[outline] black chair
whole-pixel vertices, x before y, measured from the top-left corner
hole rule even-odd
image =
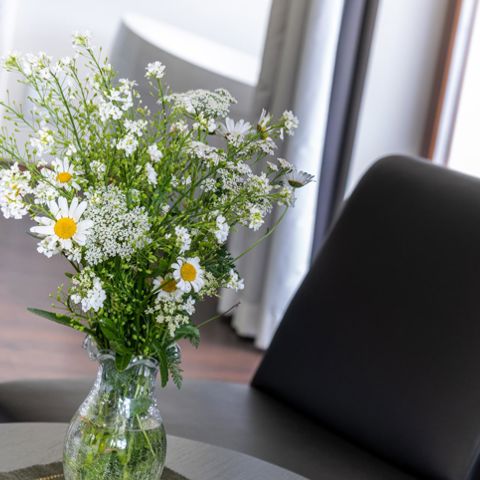
[[[168,432],[238,450],[270,461],[312,479],[339,480],[388,480],[399,479],[471,480],[480,479],[480,181],[418,160],[397,156],[378,161],[364,177],[345,206],[306,279],[293,300],[250,387],[212,382],[186,382],[185,391],[168,388],[158,394]],[[0,411],[8,421],[68,421],[90,387],[91,381],[14,382],[0,386]]]

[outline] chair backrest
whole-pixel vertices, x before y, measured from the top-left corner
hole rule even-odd
[[[254,379],[252,385],[304,412],[371,451],[422,477],[446,480],[480,479],[479,457],[480,435],[480,181],[424,162],[396,155],[377,162],[366,174],[346,204],[308,275],[294,298]]]

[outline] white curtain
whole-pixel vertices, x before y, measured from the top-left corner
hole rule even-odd
[[[287,109],[292,109],[300,119],[300,126],[295,136],[288,143],[281,154],[298,168],[315,175],[318,180],[327,122],[337,48],[344,5],[344,0],[274,0],[266,43],[262,70],[255,104],[259,110],[264,106],[277,116]],[[283,222],[272,237],[240,261],[239,270],[245,279],[245,290],[237,294],[229,291],[223,292],[219,310],[224,311],[239,300],[240,305],[234,314],[233,325],[240,335],[254,337],[256,346],[263,349],[267,348],[290,301],[308,270],[310,265],[317,201],[317,184],[311,184],[299,192],[295,207],[288,212]],[[231,247],[234,254],[238,254],[254,241],[250,232],[239,231],[232,240]]]

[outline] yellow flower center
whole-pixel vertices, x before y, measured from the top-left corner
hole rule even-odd
[[[177,289],[177,285],[175,281],[176,280],[171,279],[161,287],[161,289],[168,293],[171,293],[176,291]]]
[[[60,219],[55,223],[54,227],[54,231],[57,236],[62,239],[68,239],[72,238],[75,234],[77,230],[77,225],[73,218],[65,217]]]
[[[261,138],[265,140],[267,137],[268,139],[268,134],[265,126],[261,124],[257,124],[257,132],[260,134]]]
[[[197,271],[193,264],[187,263],[185,263],[181,266],[180,271],[180,275],[183,280],[189,282],[191,282],[195,280],[197,276]]]
[[[67,183],[72,179],[72,175],[68,172],[59,172],[56,178],[58,182],[63,183]]]

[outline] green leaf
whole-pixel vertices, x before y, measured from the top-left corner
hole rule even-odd
[[[198,348],[200,341],[200,332],[198,328],[194,325],[190,324],[185,324],[187,325],[183,325],[176,330],[175,335],[173,341],[176,342],[181,339],[188,339],[195,348]]]
[[[47,311],[35,308],[28,308],[28,311],[34,314],[39,316],[50,320],[65,326],[68,326],[75,329],[75,326],[78,326],[78,322],[66,315],[61,314]]]
[[[164,387],[167,385],[169,377],[168,360],[167,356],[165,352],[162,348],[158,348],[157,350],[157,354],[159,361],[160,376],[161,382],[161,386]]]

